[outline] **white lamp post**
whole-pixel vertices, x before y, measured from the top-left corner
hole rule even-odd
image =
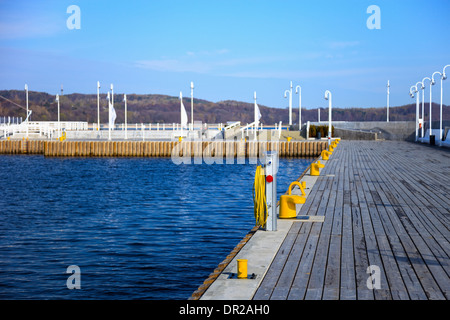
[[[417,92],[418,104],[416,105],[417,111],[416,109],[418,116],[418,121],[419,133],[423,127],[423,126],[420,121],[421,120],[420,113],[420,97],[419,90],[422,90],[422,81],[421,83],[420,81],[416,83]],[[423,136],[421,133],[421,137],[423,138]],[[422,118],[423,118],[423,114],[422,113]],[[422,124],[423,122],[423,120],[422,119]]]
[[[61,133],[60,118],[60,99],[58,93],[56,96],[56,100],[58,108],[57,110],[58,110],[58,138],[61,137]]]
[[[390,83],[388,79],[387,88],[387,122],[389,122],[389,104],[390,100],[389,102],[390,88]]]
[[[97,81],[97,99],[98,115],[98,124],[97,131],[99,131],[100,127],[100,109],[99,105],[100,107],[99,95],[100,83],[101,82]]]
[[[328,137],[328,145],[332,144],[331,143],[332,125],[332,118],[331,120],[332,114],[332,95],[330,91],[326,89],[325,94],[325,100],[328,100],[329,102],[329,120]]]
[[[127,140],[127,98],[125,93],[124,95],[124,100],[123,100],[125,104],[125,140]]]
[[[194,130],[194,126],[193,113],[193,98],[194,84],[192,81],[190,86],[191,88],[191,130]]]
[[[290,83],[290,89],[285,91],[284,96],[286,99],[287,97],[287,92],[289,95],[289,124],[291,127],[292,123],[292,87],[293,89],[292,80]]]
[[[450,67],[450,65],[446,65],[443,69],[443,72],[441,78],[441,94],[440,113],[440,146],[442,146],[443,134],[442,128],[443,114],[443,80],[446,80],[447,78],[445,71],[447,67]]]
[[[27,140],[29,136],[28,127],[29,117],[28,100],[28,85],[26,84],[25,83],[26,100],[26,123],[27,121],[26,126],[26,134]]]
[[[430,101],[432,101],[432,86],[435,85],[435,81],[434,76],[435,74],[439,74],[440,77],[442,77],[442,73],[441,73],[438,71],[437,71],[432,74],[430,86]],[[430,133],[431,135],[432,125],[432,108],[431,106],[432,102],[430,102]],[[441,82],[441,88],[442,86],[442,80]]]
[[[425,121],[424,110],[425,98],[424,100],[425,84],[425,80],[429,80],[430,82],[430,94],[431,92],[431,79],[428,77],[424,77],[422,81],[422,119],[423,117],[422,124],[422,139],[424,136],[424,127]],[[430,96],[430,111],[431,109],[431,94]],[[432,134],[430,130],[430,135]],[[431,116],[431,111],[430,114]]]
[[[415,140],[417,143],[418,139],[418,122],[419,114],[418,116],[419,110],[419,95],[417,94],[416,97],[416,118],[415,135]],[[417,84],[410,88],[410,94],[411,98],[414,98],[414,93],[416,93],[418,93]],[[414,88],[414,91],[411,90]]]
[[[301,88],[298,84],[296,87],[296,89],[295,93],[298,94],[299,94],[299,116],[298,120],[299,124],[299,131],[301,131],[301,122],[302,124],[301,115],[301,105],[302,107],[301,98]]]
[[[112,111],[110,107],[109,110],[109,140],[111,140],[111,129],[112,131],[111,124],[111,119],[110,121],[112,114],[111,116],[111,111]],[[114,106],[114,99],[113,88],[113,84],[110,85],[111,91],[111,104],[113,108]]]
[[[107,94],[108,108],[108,139],[111,140],[111,127],[110,123],[111,115],[111,109],[110,104],[111,106],[111,100],[110,93],[109,90]]]

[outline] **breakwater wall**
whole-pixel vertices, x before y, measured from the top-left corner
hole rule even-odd
[[[286,142],[280,141],[274,142],[246,141],[248,142],[207,141],[163,141],[159,142],[151,141],[146,142],[130,141],[69,141],[9,140],[2,140],[0,143],[0,154],[40,154],[50,157],[170,157],[174,155],[194,157],[202,156],[219,157],[259,157],[263,151],[278,151],[280,157],[315,157],[320,155],[321,151],[326,149],[328,145],[326,141],[294,141]]]

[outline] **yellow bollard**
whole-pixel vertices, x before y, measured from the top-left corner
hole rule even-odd
[[[324,150],[321,152],[321,156],[323,160],[329,160],[330,153],[326,150]]]
[[[183,138],[180,136],[178,139],[179,142],[182,142]]]
[[[290,142],[292,138],[293,137],[287,137],[287,141]]]
[[[328,149],[328,151],[332,153],[334,150],[334,148],[331,144]]]
[[[304,190],[306,187],[306,182],[304,181],[302,181],[301,184]]]
[[[247,272],[247,259],[237,259],[237,277],[240,279],[246,279],[248,275]]]
[[[313,176],[319,176],[320,174],[319,169],[319,165],[316,163],[312,163],[311,166],[310,171],[310,175]]]
[[[303,204],[306,200],[305,196],[306,196],[303,185],[297,181],[295,181],[290,184],[288,191],[288,195],[284,195],[280,196],[280,203],[279,218],[284,219],[295,218],[297,214],[295,204]],[[291,190],[294,185],[298,185],[303,195],[291,195]]]

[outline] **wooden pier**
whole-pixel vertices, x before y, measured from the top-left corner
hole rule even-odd
[[[305,203],[300,210],[299,215],[324,216],[324,222],[293,222],[291,227],[253,297],[258,300],[338,300],[387,300],[391,299],[408,300],[442,300],[450,298],[450,153],[444,150],[407,142],[380,142],[342,141],[328,161]]]
[[[240,157],[259,157],[262,151],[268,151],[277,150],[281,157],[317,157],[328,146],[326,141],[255,142],[215,141],[210,142],[206,141],[184,141],[180,142],[168,141],[73,141],[7,140],[0,140],[0,154],[42,154],[49,157],[171,157],[173,152],[178,152],[180,156],[190,156],[194,157],[207,154],[212,157]]]

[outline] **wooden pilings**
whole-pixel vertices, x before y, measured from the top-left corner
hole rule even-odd
[[[326,141],[302,141],[280,142],[255,142],[251,141],[243,142],[215,141],[211,142],[201,141],[184,141],[180,142],[168,141],[68,141],[11,140],[0,140],[0,154],[41,154],[51,157],[172,157],[172,152],[176,152],[179,156],[196,157],[216,157],[214,158],[227,157],[233,158],[240,157],[259,157],[264,151],[278,151],[281,157],[316,157],[328,146]]]

